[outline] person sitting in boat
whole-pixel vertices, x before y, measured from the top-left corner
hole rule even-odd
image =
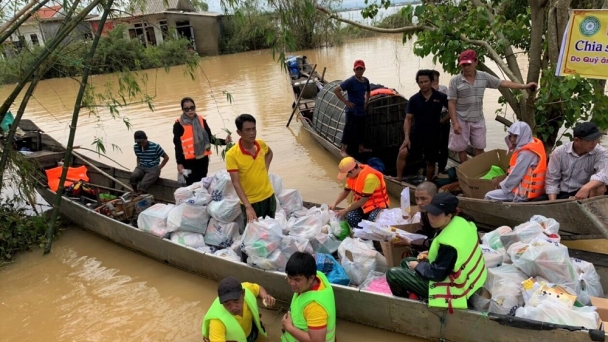
[[[159,144],[149,141],[145,132],[140,130],[134,133],[134,152],[137,158],[137,166],[130,176],[130,182],[134,194],[147,193],[149,187],[155,183],[159,177],[162,169],[167,163],[169,161],[169,157]],[[162,156],[162,162],[159,160]]]
[[[393,242],[393,245],[398,246],[409,246],[417,252],[426,251],[430,248],[431,243],[437,232],[431,225],[428,217],[428,213],[423,208],[431,203],[432,198],[436,195],[438,190],[436,184],[426,181],[416,186],[415,195],[416,205],[418,206],[420,215],[420,220],[419,222],[420,228],[414,233],[424,235],[427,237],[421,244],[413,244],[408,240],[398,235],[397,236],[397,240]]]
[[[448,106],[447,95],[436,90],[432,86],[434,75],[432,70],[419,70],[416,75],[416,81],[420,89],[420,91],[411,97],[407,103],[406,112],[406,118],[404,122],[404,140],[399,149],[397,161],[396,181],[401,182],[403,178],[403,172],[406,166],[406,158],[411,155],[415,158],[423,158],[426,162],[426,180],[431,181],[435,174],[435,164],[438,159],[440,130],[441,126],[441,119],[443,108]]]
[[[281,337],[282,342],[310,341],[315,342],[335,342],[336,316],[335,300],[332,286],[324,274],[317,270],[315,257],[309,253],[295,252],[288,260],[285,269],[288,283],[294,293],[290,306],[290,310],[282,318],[283,333]]]
[[[364,148],[365,126],[365,114],[370,96],[371,89],[369,80],[363,76],[365,70],[365,64],[363,60],[355,60],[353,70],[355,74],[341,83],[334,90],[335,95],[346,105],[345,113],[346,120],[341,142],[341,155],[345,158],[348,154],[347,150],[349,145],[358,145],[358,153],[371,152],[371,149]],[[342,94],[343,90],[347,92],[348,99]]]
[[[340,180],[347,178],[344,189],[339,195],[335,203],[329,208],[333,210],[349,195],[351,191],[354,192],[353,201],[347,208],[340,210],[337,214],[340,219],[344,218],[351,227],[358,227],[359,222],[364,219],[370,221],[374,221],[382,209],[388,208],[390,203],[383,174],[373,168],[366,165],[357,163],[353,157],[344,157],[339,164],[339,173],[337,177]]]
[[[546,193],[549,200],[574,198],[579,200],[604,194],[608,183],[608,150],[599,144],[601,138],[603,134],[593,122],[584,122],[576,125],[573,130],[574,141],[558,146],[551,154],[547,168],[546,181]]]
[[[260,319],[261,317],[256,298],[262,299],[264,304],[272,307],[275,303],[275,298],[268,294],[264,288],[258,284],[246,282],[242,283],[234,277],[226,277],[219,282],[218,289],[218,296],[214,301],[204,317],[202,325],[203,340],[207,342],[223,342],[227,341],[250,342],[256,341],[260,335],[267,336],[266,331]]]
[[[492,179],[496,190],[489,191],[485,196],[485,200],[506,201],[512,201],[516,202],[533,200],[543,195],[545,191],[545,177],[547,165],[546,154],[543,143],[538,139],[532,137],[532,131],[527,123],[520,121],[513,124],[509,127],[505,141],[509,149],[512,153],[508,170],[507,175],[496,177]]]
[[[467,300],[479,289],[484,285],[487,275],[484,258],[478,242],[477,228],[473,223],[457,216],[458,198],[451,194],[443,192],[436,195],[429,204],[423,208],[427,211],[431,226],[439,232],[433,240],[427,255],[421,253],[418,258],[406,258],[401,263],[401,267],[390,268],[387,273],[386,278],[392,293],[397,296],[404,297],[427,299],[430,307],[448,308],[451,314],[454,309],[467,309]]]
[[[230,134],[224,139],[216,139],[212,133],[206,120],[200,115],[196,114],[196,108],[193,98],[186,97],[181,100],[182,115],[176,119],[173,128],[173,141],[175,148],[175,153],[178,173],[182,174],[184,169],[192,170],[190,174],[185,175],[186,186],[198,181],[207,176],[209,163],[209,157],[212,153],[211,147],[214,142],[224,145],[233,141]]]

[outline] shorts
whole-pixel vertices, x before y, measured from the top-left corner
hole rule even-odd
[[[439,132],[435,133],[437,134],[427,133],[422,134],[420,133],[412,134],[410,138],[410,148],[408,152],[409,156],[413,160],[418,160],[422,159],[426,162],[430,163],[434,163],[438,161],[440,144],[439,136]]]
[[[461,127],[461,134],[455,134],[453,125],[450,129],[449,140],[449,149],[458,152],[465,151],[470,144],[473,148],[482,150],[486,148],[486,129],[485,118],[478,122],[465,121],[457,117],[457,119]]]

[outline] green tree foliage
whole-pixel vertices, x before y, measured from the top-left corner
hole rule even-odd
[[[276,17],[271,13],[261,10],[250,1],[245,1],[233,16],[226,16],[222,21],[222,33],[220,45],[220,49],[221,53],[234,53],[259,49],[263,49],[272,47],[272,37],[278,36],[279,32]]]

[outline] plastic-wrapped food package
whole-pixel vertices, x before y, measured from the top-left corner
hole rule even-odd
[[[313,249],[311,245],[309,240],[305,238],[297,236],[283,236],[281,242],[280,249],[287,259],[296,252],[306,252],[311,254],[313,253]]]
[[[352,284],[359,285],[363,283],[370,273],[376,269],[377,257],[378,252],[360,240],[347,237],[340,245],[338,249],[341,264],[350,278]]]
[[[488,246],[482,245],[480,245],[482,252],[484,256],[485,262],[486,267],[489,268],[501,266],[503,262],[503,255]]]
[[[543,230],[542,226],[536,222],[526,222],[515,227],[512,232],[505,234],[501,235],[500,239],[505,249],[508,250],[511,244],[517,242],[528,243],[536,238],[540,237],[544,237]]]
[[[535,222],[539,223],[544,230],[544,234],[548,237],[554,242],[560,242],[561,239],[559,235],[559,231],[560,225],[555,219],[551,218],[547,218],[541,215],[535,215],[528,221]]]
[[[324,253],[331,254],[335,253],[338,249],[341,242],[339,239],[332,234],[321,233],[313,238],[310,242],[313,250],[317,253]]]
[[[274,192],[275,194],[279,194],[282,192],[283,188],[283,184],[282,178],[278,175],[270,173],[269,176],[270,181]]]
[[[205,206],[199,206],[186,203],[181,203],[173,208],[169,214],[167,220],[167,225],[174,230],[187,231],[202,234],[206,232],[207,227],[210,217]]]
[[[575,258],[570,258],[578,275],[578,278],[580,282],[580,290],[578,293],[578,300],[585,305],[591,305],[590,297],[604,297],[604,293],[600,278],[593,264],[583,260]]]
[[[206,246],[203,235],[198,233],[186,232],[178,232],[180,231],[171,233],[171,241],[178,243],[184,246],[193,247],[193,248],[202,247]]]
[[[321,225],[325,225],[328,224],[331,216],[328,205],[327,204],[323,204],[319,207],[313,207],[309,208],[306,214],[306,216],[312,216],[317,217],[321,220]]]
[[[303,208],[303,201],[301,196],[298,190],[292,189],[284,189],[276,196],[279,200],[281,207],[284,209],[287,216],[291,216],[291,214],[298,211]]]
[[[501,240],[501,236],[512,232],[511,228],[507,226],[502,226],[494,230],[483,235],[481,240],[483,244],[488,246],[503,255],[503,263],[510,263],[510,259],[503,244]]]
[[[208,190],[212,197],[212,201],[220,201],[227,198],[236,199],[238,200],[238,196],[232,184],[231,179],[229,173],[225,170],[221,170],[216,173],[210,185]]]
[[[586,306],[581,308],[575,307],[569,309],[557,303],[547,301],[536,307],[526,305],[525,307],[518,308],[515,315],[517,317],[557,324],[579,327],[584,327],[587,329],[597,329],[598,327],[599,316],[594,306]]]
[[[491,300],[489,306],[489,311],[495,313],[507,315],[514,315],[516,309],[524,304],[521,288],[521,282],[529,277],[512,265],[508,264],[503,264],[502,266],[487,269],[488,274],[484,288],[490,292],[491,296]]]
[[[239,228],[238,224],[234,222],[230,223],[226,223],[220,222],[212,218],[209,222],[205,236],[205,244],[213,246],[217,246],[221,248],[225,248],[231,246],[235,240],[239,237]]]
[[[227,259],[238,262],[240,262],[240,258],[233,250],[229,248],[224,248],[226,249],[221,249],[214,252],[213,255]]]
[[[309,240],[320,234],[323,226],[319,217],[315,216],[306,216],[298,218],[293,217],[288,220],[287,223],[289,234],[292,235],[303,237]]]
[[[241,209],[240,202],[238,198],[225,198],[219,201],[214,201],[210,202],[207,206],[207,210],[210,215],[215,219],[221,222],[227,223],[235,221],[241,213]]]
[[[280,249],[276,249],[271,253],[267,256],[263,257],[253,254],[249,254],[247,261],[248,264],[255,267],[267,270],[273,270],[284,271],[288,259],[286,257],[281,251]]]
[[[263,258],[268,256],[280,247],[283,237],[282,230],[278,222],[271,218],[264,218],[248,223],[242,236],[241,250],[250,256],[254,256]]]
[[[171,230],[167,225],[167,218],[170,212],[175,206],[171,204],[162,204],[158,203],[146,209],[139,214],[137,223],[140,230],[148,232],[160,237],[164,237],[174,230]]]
[[[405,219],[402,214],[402,210],[399,208],[395,208],[391,209],[385,209],[381,210],[379,215],[376,218],[374,222],[380,226],[388,227],[390,226],[407,224],[411,223],[411,219]]]

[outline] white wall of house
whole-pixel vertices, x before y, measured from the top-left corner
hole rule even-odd
[[[38,23],[34,21],[25,23],[12,35],[11,34],[11,39],[14,43],[19,41],[19,36],[23,36],[27,45],[32,46],[37,45],[44,46],[44,37],[43,37]],[[32,35],[36,35],[34,36],[37,37],[38,44],[35,43],[35,38],[33,39]]]

